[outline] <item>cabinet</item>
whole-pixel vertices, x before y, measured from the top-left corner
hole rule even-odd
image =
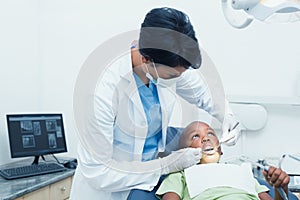
[[[69,198],[71,188],[72,180],[72,176],[52,184],[44,187],[35,191],[20,197],[14,200],[16,200],[61,200],[65,200]]]

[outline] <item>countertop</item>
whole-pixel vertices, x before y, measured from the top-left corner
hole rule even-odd
[[[59,181],[69,177],[73,175],[75,171],[75,169],[66,169],[65,171],[53,173],[48,174],[16,179],[11,180],[7,180],[0,176],[0,200],[9,200],[14,199],[34,191],[42,188],[51,184]],[[31,164],[32,160],[33,159],[28,159],[20,161],[11,163],[0,166],[0,169],[12,166],[20,166],[28,164]],[[71,160],[71,158],[67,159],[63,159],[66,160]]]

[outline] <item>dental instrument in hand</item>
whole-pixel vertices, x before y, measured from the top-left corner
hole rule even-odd
[[[238,121],[230,131],[234,130],[239,124],[239,123]]]
[[[235,137],[235,135],[231,135],[231,136],[225,139],[223,137],[220,142],[221,143],[225,143]],[[232,131],[236,129],[239,124],[239,122],[238,122],[233,126],[234,127],[227,131]]]
[[[267,173],[268,171],[270,166],[266,165],[263,165],[259,163],[253,161],[248,158],[247,158],[243,156],[239,158],[241,159],[241,160],[250,162],[252,164],[261,169],[266,171]],[[283,188],[282,187],[278,187],[276,188],[281,197],[285,200],[288,200],[288,198]]]

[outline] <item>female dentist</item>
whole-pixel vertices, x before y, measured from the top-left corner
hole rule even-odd
[[[146,16],[142,24],[139,39],[139,47],[133,45],[130,56],[124,56],[120,59],[112,63],[110,67],[104,72],[93,98],[93,111],[94,117],[87,119],[88,123],[83,125],[85,133],[80,136],[78,151],[78,166],[75,173],[70,198],[74,200],[90,199],[109,200],[126,200],[131,190],[135,189],[151,191],[158,183],[161,176],[170,173],[182,170],[197,163],[202,156],[201,149],[188,148],[174,151],[167,156],[158,158],[158,153],[164,152],[168,144],[167,127],[178,95],[197,107],[206,111],[223,123],[223,137],[228,144],[235,144],[239,134],[239,128],[232,129],[237,123],[226,102],[222,102],[226,108],[221,116],[212,98],[211,92],[206,83],[194,70],[199,68],[201,64],[201,57],[199,45],[192,25],[187,15],[175,9],[165,7],[152,9]],[[172,92],[171,87],[176,87],[176,92]]]

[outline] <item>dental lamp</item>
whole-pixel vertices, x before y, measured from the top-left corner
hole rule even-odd
[[[229,24],[236,28],[245,28],[255,19],[266,22],[273,22],[286,23],[291,22],[300,21],[300,0],[222,0],[222,7],[225,18]]]

